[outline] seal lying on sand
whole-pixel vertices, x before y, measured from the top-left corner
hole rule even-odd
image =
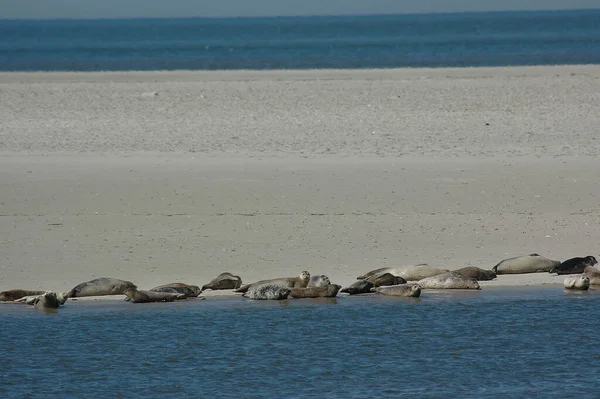
[[[0,301],[15,301],[21,298],[29,296],[36,296],[44,294],[46,291],[27,290],[21,289],[14,289],[0,292]]]
[[[418,281],[428,277],[430,277],[450,272],[446,269],[437,268],[426,265],[417,265],[399,272],[397,275],[403,278],[407,281]]]
[[[129,288],[137,289],[137,286],[131,282],[112,278],[101,277],[82,283],[73,288],[67,295],[70,298],[93,296],[116,295],[125,294],[125,290]]]
[[[341,288],[341,286],[336,284],[330,284],[326,286],[315,287],[299,288],[290,288],[290,295],[294,298],[306,298],[329,297],[335,297]]]
[[[150,291],[159,292],[177,293],[186,295],[186,297],[197,297],[201,292],[201,288],[195,285],[190,285],[182,283],[169,283],[171,284],[162,285],[151,289]]]
[[[481,289],[476,279],[460,275],[452,272],[442,274],[425,278],[419,281],[418,284],[422,289]]]
[[[253,285],[245,292],[243,296],[250,299],[259,300],[282,300],[287,299],[290,292],[290,288],[277,284],[270,283],[261,284]]]
[[[267,280],[263,280],[249,284],[243,285],[239,288],[234,291],[237,292],[244,293],[248,291],[250,287],[255,286],[269,284],[274,285],[278,285],[289,288],[306,288],[310,280],[310,273],[304,270],[299,277],[280,278]]]
[[[597,268],[593,266],[587,266],[584,270],[584,274],[588,276],[590,279],[590,285],[600,285],[600,270]]]
[[[242,284],[242,279],[238,276],[233,275],[233,273],[225,272],[220,274],[206,285],[202,286],[202,291],[207,289],[216,290],[221,290],[234,289],[239,288]]]
[[[417,284],[402,284],[396,285],[370,288],[372,292],[376,292],[381,294],[391,296],[414,297],[419,297],[421,293],[421,287]]]
[[[577,290],[588,290],[590,286],[590,280],[589,276],[585,275],[579,275],[575,276],[570,276],[566,277],[563,283],[564,287],[568,289]]]
[[[420,264],[407,266],[401,266],[393,268],[387,267],[376,269],[368,272],[362,275],[357,277],[357,280],[366,280],[375,275],[389,273],[395,276],[399,276],[401,272],[405,271],[414,267],[428,266],[425,262]]]
[[[395,276],[390,273],[386,272],[381,274],[375,274],[366,280],[373,284],[374,287],[386,286],[397,285],[406,283],[405,279],[399,276]]]
[[[307,287],[325,287],[331,284],[330,279],[325,275],[317,275],[311,277]]]
[[[546,258],[534,253],[524,256],[515,257],[503,260],[493,267],[492,271],[498,275],[507,274],[523,274],[527,273],[550,272],[557,266],[561,263],[560,262]]]
[[[554,272],[559,275],[574,274],[579,274],[583,273],[586,267],[596,265],[598,262],[594,256],[588,256],[584,257],[577,257],[566,260],[554,268],[550,273]]]
[[[50,293],[54,295],[57,301],[60,306],[64,305],[68,298],[66,293],[55,293],[51,291],[46,291],[39,295],[33,295],[20,298],[14,301],[15,302],[20,302],[29,305],[35,305],[35,304],[40,296],[45,294]]]
[[[359,280],[347,287],[343,288],[340,292],[349,293],[347,294],[353,295],[365,293],[370,293],[371,288],[373,288],[373,284],[367,280],[362,279],[364,280]]]
[[[180,299],[185,299],[187,298],[185,294],[178,293],[162,292],[150,291],[138,290],[135,288],[130,287],[124,290],[124,294],[129,298],[131,302],[136,303],[163,302],[168,302]]]
[[[455,273],[468,277],[474,278],[479,281],[487,281],[492,280],[497,278],[496,273],[491,270],[486,270],[476,267],[469,266],[471,267],[465,267],[452,271]]]

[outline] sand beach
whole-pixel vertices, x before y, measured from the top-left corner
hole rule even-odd
[[[329,276],[333,282],[346,286],[362,273],[377,268],[422,263],[452,269],[468,266],[491,268],[502,259],[534,252],[557,260],[600,253],[600,66],[506,67],[502,68],[276,71],[49,73],[0,73],[0,290],[18,288],[66,291],[83,281],[105,276],[131,280],[144,289],[178,280],[201,286],[225,270],[240,275],[244,282],[273,277],[294,276],[304,270]],[[482,287],[562,284],[563,277],[533,274],[501,277]]]

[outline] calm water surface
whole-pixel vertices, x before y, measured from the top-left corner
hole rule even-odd
[[[315,300],[256,301],[234,298],[160,304],[133,304],[119,301],[69,302],[55,314],[44,314],[18,305],[0,305],[0,352],[5,363],[0,372],[0,395],[5,398],[118,398],[172,396],[182,398],[232,397],[261,398],[275,395],[296,398],[347,398],[398,397],[408,393],[420,398],[513,398],[517,397],[564,398],[597,397],[600,351],[596,339],[600,326],[599,312],[600,292],[569,294],[558,288],[490,289],[474,292],[425,292],[419,300],[374,295]]]
[[[512,12],[330,17],[241,18],[204,19],[200,18],[176,19],[58,20],[23,21],[0,20],[0,71],[64,70],[72,71],[123,70],[152,70],[279,69],[491,66],[573,64],[600,64],[600,10],[568,10],[551,12]]]

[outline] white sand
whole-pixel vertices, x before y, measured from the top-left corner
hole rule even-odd
[[[600,228],[600,66],[565,66],[557,67],[358,71],[78,73],[0,73],[0,290],[15,288],[65,290],[94,277],[107,276],[134,281],[143,289],[177,280],[202,285],[225,270],[239,274],[245,282],[266,278],[297,275],[302,270],[330,275],[332,281],[346,286],[366,271],[381,267],[426,262],[433,266],[453,269],[469,265],[490,268],[504,258],[535,252],[559,261],[574,256],[597,255]],[[482,286],[549,284],[562,283],[563,277],[536,275],[504,276]]]

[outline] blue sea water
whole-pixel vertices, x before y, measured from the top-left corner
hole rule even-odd
[[[473,13],[336,17],[302,17],[201,19],[48,20],[44,21],[0,20],[0,71],[66,70],[71,71],[126,70],[148,70],[285,69],[490,66],[568,64],[600,64],[600,10],[574,10],[570,11]]]
[[[477,292],[455,291],[424,291],[420,299],[398,298],[373,295],[314,300],[256,301],[234,298],[155,304],[134,304],[121,301],[69,302],[56,313],[45,314],[23,305],[0,305],[0,352],[4,361],[0,371],[0,395],[4,398],[128,398],[136,397],[221,398],[263,398],[272,396],[291,398],[395,398],[402,397],[435,398],[597,398],[600,351],[595,338],[600,330],[600,291],[569,293],[560,288],[529,288],[518,289],[485,289]]]

